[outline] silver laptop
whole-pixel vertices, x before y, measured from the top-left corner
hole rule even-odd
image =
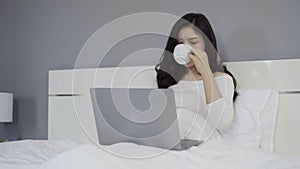
[[[121,142],[132,142],[137,144],[175,150],[183,150],[201,144],[203,141],[195,140],[186,140],[180,139],[174,95],[172,89],[144,89],[122,88],[91,88],[90,90],[92,102],[96,123],[99,140],[100,145],[109,145]]]

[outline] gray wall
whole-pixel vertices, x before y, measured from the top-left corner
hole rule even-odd
[[[189,0],[173,2],[175,0],[154,0],[150,1],[142,0],[103,1],[87,0],[83,1],[75,0],[0,0],[0,55],[1,59],[0,66],[0,91],[12,91],[15,96],[15,122],[11,124],[0,124],[0,139],[30,138],[39,139],[47,138],[47,101],[48,69],[64,69],[73,68],[80,49],[91,35],[102,26],[116,18],[136,12],[164,12],[180,16],[188,12],[200,12],[206,14],[210,20],[216,33],[221,57],[225,61],[255,60],[300,58],[300,24],[299,20],[300,12],[300,0],[229,0],[225,1],[213,0]],[[162,48],[165,44],[165,40],[159,37],[151,36],[147,44]],[[126,55],[115,54],[102,65],[111,66],[116,65],[121,58]],[[132,41],[140,42],[138,38]],[[88,63],[82,67],[89,67]]]
[[[0,1],[0,56],[1,60],[0,61],[0,92],[14,92],[13,89],[15,89],[15,85],[13,82],[13,78],[15,74],[16,70],[11,68],[13,64],[12,57],[13,45],[15,29],[15,23],[16,17],[15,12],[16,8],[12,6],[8,3],[4,1]],[[17,138],[17,129],[18,117],[17,110],[14,115],[13,123],[0,123],[0,139],[6,139],[13,138],[13,139]],[[16,99],[14,105],[17,106]]]

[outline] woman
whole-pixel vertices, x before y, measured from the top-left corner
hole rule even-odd
[[[206,139],[216,128],[219,133],[227,129],[230,125],[233,118],[233,102],[238,94],[235,92],[236,82],[232,74],[218,61],[217,45],[214,33],[208,20],[203,14],[190,13],[185,15],[175,23],[170,34],[168,41],[160,62],[156,67],[157,75],[157,83],[159,88],[172,88],[174,92],[177,109],[177,113],[181,114],[179,120],[179,125],[182,136],[191,139]],[[181,43],[189,45],[192,49],[189,54],[190,62],[184,65],[179,64],[174,60],[173,52],[176,45]]]

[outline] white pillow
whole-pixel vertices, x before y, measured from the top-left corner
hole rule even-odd
[[[239,89],[238,92],[239,94],[234,104],[235,115],[232,124],[228,130],[223,133],[224,138],[228,144],[248,148],[259,148],[264,149],[269,151],[273,151],[274,147],[273,142],[276,123],[277,112],[279,95],[277,91],[273,90],[247,89]]]

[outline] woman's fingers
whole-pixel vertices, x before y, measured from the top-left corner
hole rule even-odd
[[[206,73],[209,68],[209,65],[207,56],[206,52],[199,49],[192,49],[190,53],[189,54],[190,59],[193,61],[199,73],[203,74]]]
[[[195,50],[191,50],[190,54],[189,55],[190,59],[191,59],[195,62],[199,62],[199,61],[203,63],[203,54],[199,53],[202,52],[201,50],[200,52]]]
[[[203,51],[199,49],[193,49],[190,51],[199,57],[202,58],[207,56],[205,51]]]

